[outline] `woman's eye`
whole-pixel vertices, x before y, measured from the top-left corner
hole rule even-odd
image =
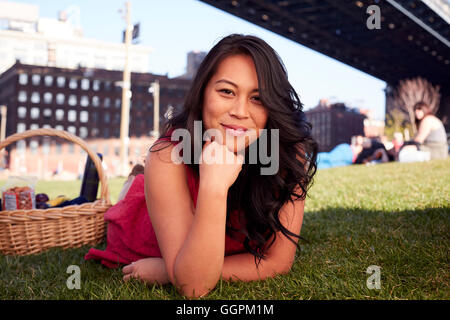
[[[250,99],[252,99],[256,102],[261,103],[260,97],[259,96],[255,96]]]
[[[223,89],[219,90],[219,91],[228,95],[233,93],[231,90],[227,89]]]

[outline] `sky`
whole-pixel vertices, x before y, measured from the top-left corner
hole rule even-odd
[[[140,22],[140,44],[151,47],[155,50],[150,55],[150,72],[158,74],[168,74],[169,78],[184,74],[186,67],[187,53],[193,50],[208,51],[223,37],[232,33],[251,34],[262,38],[278,52],[287,70],[290,82],[299,95],[305,110],[316,106],[320,99],[325,98],[333,102],[345,102],[348,106],[372,109],[375,119],[384,120],[385,99],[384,92],[385,82],[299,44],[197,0],[131,0],[131,15],[133,23]],[[13,1],[38,5],[40,17],[57,18],[58,11],[65,9],[71,5],[80,7],[80,23],[85,37],[121,43],[125,22],[119,10],[125,7],[125,0],[20,0]]]

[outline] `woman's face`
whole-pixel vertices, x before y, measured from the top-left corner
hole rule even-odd
[[[202,115],[205,129],[217,129],[221,134],[223,141],[217,141],[227,146],[230,151],[237,152],[242,150],[255,141],[261,134],[260,130],[265,128],[268,116],[268,112],[261,102],[259,96],[258,80],[255,66],[253,60],[250,56],[238,54],[230,56],[226,58],[219,64],[216,72],[212,77],[205,88],[204,95]]]
[[[422,120],[424,116],[424,114],[423,110],[417,109],[415,111],[415,115],[418,120]]]

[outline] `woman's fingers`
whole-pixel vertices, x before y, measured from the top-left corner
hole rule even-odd
[[[130,274],[128,274],[123,277],[123,281],[127,282],[128,281],[132,278],[134,278],[134,276],[131,272]]]
[[[129,264],[131,265],[128,265],[123,268],[122,267],[122,271],[124,274],[128,274],[132,272],[133,272],[134,268],[133,264]]]

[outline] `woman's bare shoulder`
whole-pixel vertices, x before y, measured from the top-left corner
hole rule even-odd
[[[173,151],[175,147],[170,141],[163,141],[160,143],[156,143],[150,148],[148,153],[146,159],[145,171],[152,174],[161,175],[179,175],[185,172],[183,163],[179,163]]]
[[[184,163],[178,163],[172,159],[172,151],[175,146],[169,142],[169,144],[162,144],[157,146],[157,148],[153,148],[149,151],[146,159],[144,176],[145,175],[146,194],[148,199],[152,199],[153,208],[155,212],[167,212],[166,208],[170,207],[173,212],[191,212],[192,207],[187,174]],[[173,195],[175,195],[179,201],[173,204]]]

